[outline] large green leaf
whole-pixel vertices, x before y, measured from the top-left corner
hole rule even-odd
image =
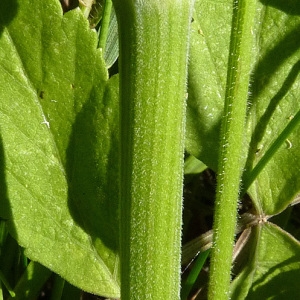
[[[196,1],[191,31],[191,38],[190,53],[188,75],[188,98],[186,128],[186,150],[198,158],[211,168],[216,170],[217,164],[219,137],[220,122],[224,103],[227,66],[230,35],[231,16],[232,14],[231,0],[224,1]]]
[[[62,276],[75,285],[85,290],[98,294],[114,297],[119,296],[118,269],[118,225],[117,216],[118,194],[118,94],[118,79],[113,77],[109,82],[105,64],[97,47],[97,34],[91,30],[79,9],[63,15],[58,1],[22,0],[15,7],[13,15],[9,0],[0,3],[0,126],[2,143],[1,156],[1,216],[8,220],[10,231],[20,245],[24,247],[28,257],[41,263]]]
[[[287,233],[275,225],[269,222],[257,226],[253,233],[255,237],[252,242],[256,245],[252,249],[253,253],[251,253],[245,269],[235,280],[232,285],[232,299],[245,299],[249,300],[254,299],[296,299],[300,292],[299,280],[300,272],[300,243]]]
[[[300,17],[288,15],[285,12],[269,6],[261,6],[259,12],[256,33],[261,32],[257,36],[256,61],[253,73],[249,112],[249,116],[247,124],[248,133],[251,137],[246,164],[246,172],[251,170],[265,153],[268,148],[300,108],[299,98],[300,94],[300,83],[297,79],[300,68],[300,43],[298,38],[300,31]],[[293,146],[286,144],[281,147],[263,170],[250,189],[250,194],[261,214],[271,215],[279,213],[289,204],[300,188],[299,172],[300,164],[299,139],[300,128],[299,125],[289,138]],[[269,1],[269,4],[275,3],[277,1]],[[288,2],[285,7],[288,8]]]
[[[270,1],[257,1],[257,21],[252,33],[256,43],[253,52],[253,69],[249,91],[249,104],[245,135],[243,158],[245,162],[245,179],[277,137],[300,108],[300,88],[298,79],[300,46],[298,37],[300,32],[299,4],[295,5],[299,10],[294,10],[294,15],[290,15],[290,2]],[[216,169],[217,165],[219,132],[220,120],[223,108],[224,95],[229,44],[232,9],[232,0],[225,0],[212,2],[208,0],[196,1],[191,44],[191,50],[189,68],[187,122],[187,136],[186,145],[187,151],[202,161],[211,168]],[[285,144],[280,148],[252,185],[249,192],[259,214],[274,215],[285,209],[300,189],[299,171],[300,165],[299,138],[300,130],[299,125]]]

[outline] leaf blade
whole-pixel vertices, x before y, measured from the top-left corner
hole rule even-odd
[[[78,9],[63,16],[58,2],[23,1],[19,5],[17,15],[2,33],[0,40],[1,53],[0,58],[0,79],[1,85],[0,122],[3,153],[1,160],[1,184],[6,188],[1,205],[1,216],[9,219],[10,231],[22,246],[26,248],[25,253],[32,259],[38,261],[67,279],[71,283],[91,292],[111,297],[118,297],[119,290],[117,242],[117,194],[116,181],[109,187],[96,180],[103,178],[109,167],[105,162],[107,155],[116,156],[118,129],[113,126],[118,115],[118,82],[117,78],[108,81],[107,71],[97,46],[96,33],[90,30],[86,21]],[[72,190],[72,184],[84,180],[92,183],[83,205],[77,205],[77,210],[81,212],[80,220],[75,218],[75,213],[70,206],[70,202],[80,202],[82,189]],[[92,158],[87,159],[83,168],[90,168],[91,173],[78,174],[79,154],[91,154]],[[114,203],[109,213],[96,204],[110,200]],[[100,148],[90,136],[94,132],[104,145]],[[109,175],[117,177],[118,167],[116,160]],[[112,242],[108,243],[102,237],[109,231]],[[92,204],[97,208],[88,214],[86,207]],[[102,227],[92,228],[93,221],[99,226],[99,220],[104,220]],[[82,136],[89,140],[90,144],[84,145]],[[71,147],[74,136],[77,142],[76,147]],[[82,122],[78,125],[78,119],[84,114]],[[108,199],[112,194],[112,186],[114,190],[113,198]],[[90,150],[82,151],[88,145]],[[100,191],[95,188],[100,185]],[[91,177],[96,174],[98,178]]]

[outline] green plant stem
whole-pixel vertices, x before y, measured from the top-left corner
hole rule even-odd
[[[102,49],[102,53],[105,53],[106,42],[107,38],[108,30],[110,21],[112,5],[112,1],[110,0],[105,0],[105,3],[102,18],[100,31],[99,40],[99,49],[100,47]]]
[[[4,299],[3,294],[2,284],[0,280],[0,300],[3,300]]]
[[[0,284],[3,283],[9,293],[11,297],[15,297],[15,294],[12,288],[9,283],[6,279],[4,275],[0,269]]]
[[[287,141],[288,137],[299,124],[300,122],[300,111],[297,112],[297,113],[291,120],[281,133],[272,144],[268,149],[266,152],[256,165],[251,172],[245,174],[245,177],[243,181],[242,193],[245,193],[260,173],[266,165],[282,145],[283,143]]]
[[[198,277],[199,274],[210,252],[210,249],[200,253],[199,254],[195,262],[193,267],[188,276],[182,287],[181,300],[185,300],[188,299],[189,294]]]
[[[82,12],[86,19],[87,18],[88,18],[93,4],[93,0],[82,0],[80,1],[79,2],[79,6]]]
[[[192,1],[180,0],[152,0],[148,1],[132,0],[114,0],[119,27],[120,47],[120,87],[121,141],[120,220],[121,300],[136,299],[180,299],[180,262],[182,199],[184,132],[188,41],[192,7]]]
[[[231,267],[236,221],[238,198],[242,165],[242,160],[241,160],[247,100],[248,96],[249,77],[251,68],[251,64],[252,36],[251,31],[253,24],[255,14],[256,0],[233,0],[233,14],[226,89],[224,112],[221,129],[220,155],[219,153],[217,193],[215,205],[214,226],[214,233],[208,298],[212,300],[228,299],[231,274]]]
[[[47,280],[50,276],[52,272],[37,262],[31,261],[22,276],[19,280],[14,290],[16,296],[10,296],[9,300],[35,299],[38,295],[43,286]]]
[[[53,287],[52,289],[51,296],[50,300],[57,300],[61,299],[65,283],[65,280],[62,278],[57,274],[55,274],[54,277]]]

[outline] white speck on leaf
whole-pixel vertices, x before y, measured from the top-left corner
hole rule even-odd
[[[50,128],[50,125],[49,120],[48,122],[45,116],[46,115],[43,115],[43,120],[44,118],[43,122],[40,123],[42,124],[46,124],[47,127]]]

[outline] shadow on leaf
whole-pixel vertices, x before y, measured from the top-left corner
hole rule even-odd
[[[255,110],[256,104],[259,100],[261,95],[269,86],[277,72],[286,62],[289,59],[300,49],[300,41],[298,37],[300,33],[300,26],[298,26],[289,32],[272,48],[258,61],[253,73],[253,81],[251,85],[251,104],[248,110],[248,117],[253,109]],[[293,66],[276,94],[271,98],[269,103],[264,112],[260,117],[255,127],[250,143],[247,161],[245,167],[246,170],[251,170],[257,157],[257,151],[260,150],[258,146],[265,134],[267,126],[280,102],[281,102],[292,87],[296,81],[300,70],[300,60],[293,65]]]
[[[271,6],[284,12],[291,15],[300,15],[300,10],[299,1],[297,0],[261,0],[261,3],[268,6]]]
[[[298,279],[300,275],[299,264],[299,256],[295,256],[269,269],[260,279],[255,282],[250,290],[248,295],[246,298],[247,300],[254,299],[272,299],[276,300],[287,299],[297,299],[300,292],[300,287]],[[294,269],[288,270],[288,267],[292,264],[299,265]]]
[[[67,151],[67,164],[66,168],[69,188],[68,193],[68,203],[69,209],[76,223],[89,234],[93,243],[99,246],[99,242],[115,252],[118,250],[118,228],[119,226],[117,213],[118,207],[118,179],[119,173],[118,154],[118,104],[115,98],[117,93],[112,89],[107,88],[104,93],[104,98],[101,100],[95,91],[91,92],[89,101],[87,101],[78,115],[73,126],[72,133]]]
[[[11,218],[11,214],[10,203],[8,199],[7,190],[7,186],[5,176],[5,160],[3,142],[1,136],[1,132],[0,134],[0,206],[1,218],[6,219],[4,220],[9,219]]]
[[[12,21],[17,14],[18,9],[18,5],[17,0],[1,0],[0,3],[0,38],[5,27],[6,26]]]

